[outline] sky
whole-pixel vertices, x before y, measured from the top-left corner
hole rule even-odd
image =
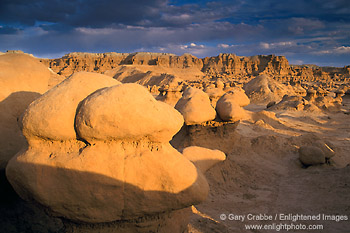
[[[267,55],[272,54],[286,56],[290,64],[315,64],[321,66],[333,66],[342,67],[350,64],[350,0],[221,0],[217,1],[195,0],[45,0],[0,0],[0,51],[4,52],[8,50],[21,50],[37,57],[58,58],[70,52],[95,52],[99,53],[108,52],[164,52],[177,54],[190,53],[200,58],[208,56],[216,56],[220,53],[233,53],[240,56]]]

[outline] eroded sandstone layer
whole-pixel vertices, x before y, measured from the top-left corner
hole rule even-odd
[[[336,81],[340,81],[350,77],[350,66],[346,66],[342,68],[330,67],[320,67],[312,65],[290,65],[288,61],[284,56],[268,55],[260,55],[248,57],[238,56],[234,54],[230,54],[224,53],[214,57],[198,58],[190,54],[186,54],[179,56],[167,53],[150,53],[146,52],[132,53],[120,53],[113,52],[109,53],[69,53],[61,58],[53,59],[40,59],[40,61],[57,73],[67,77],[74,72],[81,71],[97,72],[101,73],[116,68],[121,65],[145,65],[176,69],[194,69],[202,72],[204,77],[205,75],[223,78],[234,76],[238,77],[251,76],[256,76],[260,74],[267,74],[275,76],[282,81],[289,80],[295,78],[307,81],[315,81],[316,79],[323,82]]]

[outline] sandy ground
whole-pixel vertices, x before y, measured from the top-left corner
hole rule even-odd
[[[334,113],[313,114],[305,112],[276,112],[276,119],[265,125],[261,126],[255,124],[251,121],[242,121],[237,127],[231,149],[227,154],[227,160],[209,170],[206,174],[211,188],[210,194],[206,202],[194,207],[193,210],[194,214],[189,225],[189,232],[195,233],[224,232],[279,232],[308,232],[341,233],[350,232],[350,166],[350,115],[344,113],[350,111],[350,98],[346,97],[343,101],[342,112]],[[328,164],[304,168],[298,159],[298,146],[310,143],[309,136],[310,132],[333,145],[336,155]],[[250,230],[245,228],[250,224],[272,225],[277,224],[289,224],[283,227],[293,227],[291,224],[309,226],[323,229],[306,230],[296,227],[288,231],[284,228],[265,230]],[[315,215],[316,220],[312,221],[303,220],[291,221],[282,218],[281,214]],[[252,215],[260,215],[272,216],[273,220],[251,220]],[[323,214],[335,216],[344,220],[323,220]],[[245,221],[233,220],[228,220],[235,215],[245,215]],[[247,108],[252,111],[259,111],[265,107],[252,105]]]

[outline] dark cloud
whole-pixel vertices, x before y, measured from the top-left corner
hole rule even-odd
[[[102,27],[121,24],[130,25],[141,25],[145,21],[155,21],[160,18],[161,14],[161,9],[166,6],[166,1],[162,0],[155,0],[145,1],[141,0],[125,1],[120,1],[102,0],[96,1],[92,0],[88,0],[83,3],[79,7],[77,14],[71,15],[65,23],[75,26],[98,27]]]
[[[35,25],[36,21],[43,21],[55,23],[60,23],[73,26],[100,27],[103,27],[115,24],[130,24],[135,25],[144,19],[153,20],[160,17],[160,9],[166,5],[166,0],[152,0],[148,1],[136,0],[131,1],[95,0],[54,0],[50,1],[44,0],[5,0],[0,2],[0,22],[11,24],[20,24],[30,26]]]
[[[65,21],[68,17],[77,13],[79,7],[80,1],[76,0],[54,0],[50,1],[40,0],[2,0],[0,3],[0,23],[29,26],[35,26],[36,21],[61,22]]]
[[[102,0],[1,0],[0,5],[0,50],[15,49],[21,49],[39,56],[51,56],[73,51],[102,52],[114,51],[119,52],[147,51],[180,53],[189,52],[199,56],[212,56],[222,52],[230,52],[242,55],[271,54],[284,55],[296,62],[306,61],[310,63],[323,63],[328,58],[330,63],[345,65],[349,60],[350,48],[350,5],[347,0],[288,0],[284,1],[276,0],[261,1],[255,0],[222,0],[216,1],[194,0],[151,0],[147,1],[137,0],[130,1]]]
[[[16,34],[20,32],[21,30],[17,28],[6,26],[0,26],[0,35],[3,34]]]

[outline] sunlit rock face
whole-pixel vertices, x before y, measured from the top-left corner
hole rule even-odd
[[[289,94],[287,95],[291,95],[296,94],[294,90],[291,86],[287,86],[280,83],[274,80],[271,76],[263,74],[262,74],[253,79],[244,85],[243,89],[244,89],[247,95],[252,103],[268,103],[272,101],[280,101],[284,95]]]
[[[216,115],[216,111],[212,106],[210,102],[209,96],[201,90],[193,87],[190,87],[185,90],[183,95],[176,104],[175,107],[183,116],[186,124],[189,125],[196,124],[200,124],[214,119]]]
[[[6,171],[8,179],[18,194],[25,200],[34,200],[47,208],[54,214],[74,221],[96,223],[135,219],[140,217],[182,209],[201,202],[206,198],[209,188],[203,172],[218,161],[224,160],[225,156],[216,152],[211,157],[209,152],[206,156],[192,155],[187,151],[185,157],[168,143],[173,136],[183,125],[183,116],[169,105],[155,100],[147,89],[137,84],[122,84],[111,78],[103,75],[87,73],[77,73],[49,91],[30,105],[24,114],[22,122],[23,133],[29,144],[9,162]],[[203,165],[197,169],[190,160]],[[201,149],[195,149],[196,154]]]
[[[49,69],[42,64],[33,57],[27,54],[10,52],[0,55],[0,169],[4,169],[10,158],[18,152],[25,143],[25,140],[17,124],[18,119],[29,104],[43,93],[48,90],[51,75]]]
[[[76,72],[82,71],[95,72],[100,73],[117,68],[120,65],[152,66],[157,67],[192,70],[192,72],[197,70],[197,74],[199,73],[203,66],[202,60],[190,54],[183,54],[181,57],[174,54],[166,53],[152,53],[148,52],[126,53],[117,53],[113,52],[107,53],[82,53],[76,52],[67,54],[61,58],[55,59],[43,59],[39,60],[56,72],[67,77]]]
[[[210,74],[215,74],[222,73],[226,74],[243,75],[250,74],[257,75],[261,73],[267,73],[273,75],[284,75],[288,73],[290,69],[288,61],[285,57],[281,56],[270,55],[266,56],[262,55],[250,57],[244,57],[238,56],[234,54],[222,53],[215,57],[208,57],[203,59],[203,72]]]

